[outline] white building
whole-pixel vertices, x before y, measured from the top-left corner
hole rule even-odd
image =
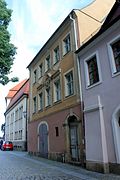
[[[6,99],[6,104],[8,104],[6,109],[5,116],[5,140],[13,141],[14,149],[21,150],[27,150],[27,122],[28,102],[29,84],[29,80],[23,80],[23,81],[18,84],[18,85],[11,89],[5,99]],[[9,100],[9,105],[8,103]]]

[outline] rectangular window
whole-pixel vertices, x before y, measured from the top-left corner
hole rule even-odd
[[[70,39],[70,35],[69,33],[63,41],[63,55],[67,54],[71,49]]]
[[[59,101],[60,99],[61,101],[61,90],[60,83],[60,79],[58,79],[58,80],[54,82],[54,94],[55,102]]]
[[[47,72],[50,68],[50,55],[46,57],[45,64],[46,70]]]
[[[73,78],[73,73],[71,70],[69,73],[65,75],[65,84],[66,92],[66,96],[68,96],[73,95],[74,91]]]
[[[37,110],[37,100],[35,96],[33,99],[33,112],[34,114]]]
[[[40,93],[39,96],[39,109],[42,110],[43,108],[43,93]]]
[[[59,47],[58,45],[54,50],[54,64],[58,62],[60,60],[60,56]]]
[[[39,77],[41,78],[43,75],[43,66],[42,62],[39,66]]]
[[[116,71],[117,72],[115,73],[120,72],[120,38],[118,41],[112,44],[111,43],[112,52],[113,50],[114,62]]]
[[[50,88],[49,86],[46,90],[46,106],[50,106],[51,100],[50,92]]]
[[[90,86],[98,82],[99,82],[99,75],[97,61],[96,55],[94,56],[90,59],[86,61],[87,63],[88,76],[89,80],[89,86]]]
[[[37,81],[37,70],[35,70],[34,73],[34,83],[38,82]]]
[[[59,135],[59,128],[57,127],[55,127],[56,137],[60,136]]]

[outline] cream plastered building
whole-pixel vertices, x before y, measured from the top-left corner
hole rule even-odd
[[[83,9],[72,10],[61,24],[40,50],[28,66],[30,74],[30,89],[29,93],[30,107],[28,129],[28,152],[32,154],[54,159],[66,162],[71,162],[78,163],[83,165],[85,162],[85,149],[84,128],[83,115],[81,109],[82,105],[82,101],[79,87],[80,79],[78,73],[78,67],[77,60],[76,56],[74,52],[85,42],[94,34],[97,32],[103,23],[105,18],[115,2],[106,0],[102,2],[98,0]]]

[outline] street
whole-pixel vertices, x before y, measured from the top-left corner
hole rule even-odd
[[[98,180],[96,179],[103,180],[120,180],[120,176],[115,175],[111,174],[106,175],[104,174],[92,172],[86,170],[79,167],[70,165],[68,164],[60,163],[55,161],[51,161],[46,159],[34,157],[30,157],[27,153],[27,152],[7,151],[0,151],[0,180]]]

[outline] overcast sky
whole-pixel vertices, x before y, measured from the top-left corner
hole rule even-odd
[[[78,9],[82,8],[92,2],[94,0],[39,0],[6,0],[7,3],[9,8],[13,10],[12,16],[12,20],[9,26],[9,31],[11,35],[11,41],[17,48],[17,53],[12,70],[14,72],[10,75],[19,77],[20,81],[29,77],[29,73],[27,69],[26,68],[40,49],[57,28],[70,12],[73,9]],[[14,87],[17,83],[9,83],[8,85],[4,86],[0,85],[0,119],[0,125],[5,122],[4,113],[6,108],[5,101],[5,97],[7,94],[10,88]],[[0,131],[0,135],[1,137],[1,133]]]

